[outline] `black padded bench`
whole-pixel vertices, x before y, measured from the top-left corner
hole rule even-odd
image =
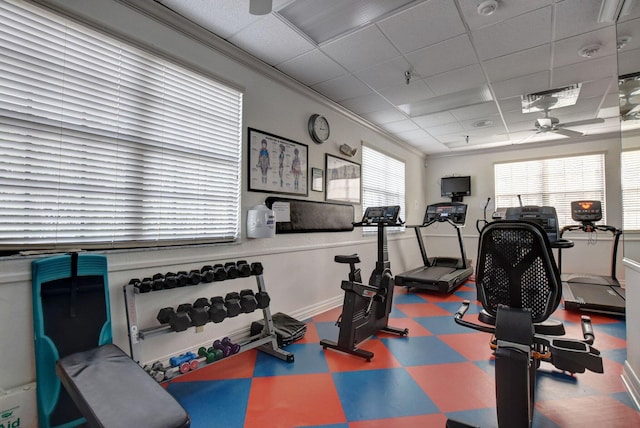
[[[190,418],[180,404],[159,384],[154,380],[136,363],[118,347],[112,344],[107,344],[99,347],[65,356],[56,362],[56,373],[75,404],[87,421],[90,427],[104,427],[186,428],[190,426]]]

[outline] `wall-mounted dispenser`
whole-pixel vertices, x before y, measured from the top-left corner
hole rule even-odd
[[[250,238],[270,238],[275,236],[276,228],[274,212],[263,203],[248,210],[247,215],[247,236]]]

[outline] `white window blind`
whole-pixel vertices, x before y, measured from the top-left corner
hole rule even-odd
[[[404,162],[377,151],[367,146],[363,146],[362,151],[362,171],[363,193],[363,214],[367,207],[400,205],[400,217],[406,219],[405,202],[405,164]]]
[[[605,193],[604,154],[585,155],[494,164],[494,171],[496,208],[514,207],[519,205],[518,195],[520,195],[523,205],[553,206],[556,210],[560,227],[575,223],[571,218],[570,202],[582,199],[589,200],[598,200],[602,202],[603,212],[603,222],[606,222],[604,208],[606,206]]]
[[[638,177],[640,176],[640,150],[634,150],[630,151],[623,151],[621,155],[622,200],[623,210],[623,231],[640,230],[640,181]]]
[[[0,248],[121,247],[228,241],[239,236],[241,131],[242,94],[205,76],[60,17],[24,3],[0,0],[0,158]]]

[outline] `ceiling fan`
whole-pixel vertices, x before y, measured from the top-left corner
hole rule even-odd
[[[545,110],[544,117],[536,119],[534,123],[536,134],[549,132],[563,135],[569,137],[577,137],[585,135],[582,132],[566,129],[571,127],[588,125],[592,124],[603,123],[604,119],[600,118],[596,118],[570,122],[560,123],[559,119],[554,117],[549,116],[548,110]]]

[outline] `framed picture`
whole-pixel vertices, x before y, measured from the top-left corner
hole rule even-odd
[[[311,190],[314,191],[322,192],[323,191],[324,183],[323,170],[319,168],[312,168],[311,179]]]
[[[360,203],[361,188],[361,168],[360,164],[328,154],[326,154],[326,200],[341,202]]]
[[[248,191],[257,191],[308,196],[308,146],[304,144],[249,127],[248,132]]]

